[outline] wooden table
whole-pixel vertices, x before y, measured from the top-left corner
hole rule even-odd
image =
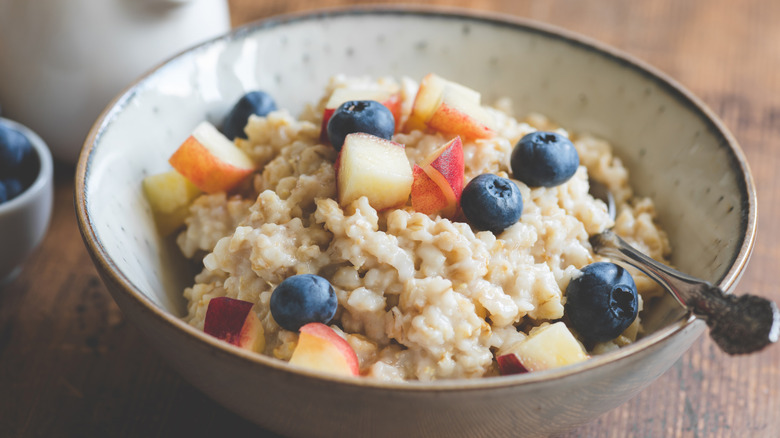
[[[57,167],[54,217],[43,245],[28,262],[21,276],[0,291],[0,437],[228,436],[272,436],[216,404],[179,377],[143,339],[137,329],[127,323],[99,279],[79,236],[73,205],[73,169],[62,164]],[[775,225],[780,214],[780,121],[780,25],[780,2],[769,0],[608,0],[460,0],[456,1],[418,1],[498,11],[552,23],[611,44],[662,69],[698,95],[725,121],[742,145],[751,166],[758,190],[759,206],[758,238],[752,258],[738,289],[780,300],[778,280],[774,278],[780,258],[780,229]],[[780,437],[780,346],[755,355],[735,358],[722,355],[709,339],[703,336],[668,372],[630,402],[564,437]],[[231,0],[233,24],[238,25],[275,14],[319,7],[364,2],[341,0]]]

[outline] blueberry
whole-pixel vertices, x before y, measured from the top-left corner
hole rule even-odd
[[[390,110],[379,102],[370,100],[363,101],[348,101],[339,106],[332,115],[327,125],[327,131],[330,142],[336,150],[341,150],[346,136],[355,132],[367,133],[387,140],[391,139],[395,129],[395,120]]]
[[[487,230],[497,234],[518,221],[522,213],[523,205],[522,197],[519,189],[513,181],[493,174],[481,174],[470,181],[462,191],[461,200],[461,208],[469,224],[478,230]]]
[[[15,129],[2,124],[0,124],[0,176],[5,176],[17,170],[26,161],[28,161],[33,154],[33,148],[28,138]]]
[[[223,123],[222,129],[225,136],[232,140],[238,137],[245,139],[247,138],[244,129],[248,121],[250,115],[254,114],[260,116],[265,116],[271,112],[278,109],[274,100],[270,95],[263,91],[253,91],[247,93],[238,100],[226,117]]]
[[[272,294],[270,301],[270,310],[275,321],[283,328],[292,331],[296,331],[302,326],[311,322],[320,322],[326,324],[334,317],[338,304],[336,295],[332,286],[325,278],[311,274],[302,274],[287,278],[278,285]]]
[[[562,184],[570,179],[575,173],[579,165],[579,157],[576,149],[569,139],[559,134],[551,132],[536,131],[525,136],[519,140],[512,152],[510,161],[513,177],[531,187],[552,187]]]
[[[586,342],[594,343],[612,340],[621,334],[635,319],[638,313],[638,299],[636,287],[633,279],[627,270],[615,264],[607,262],[597,262],[584,267],[580,276],[571,280],[566,290],[566,297],[565,312],[568,316],[572,326]]]

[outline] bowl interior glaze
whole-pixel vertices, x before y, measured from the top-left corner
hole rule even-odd
[[[232,103],[246,91],[263,88],[294,115],[319,98],[328,79],[337,73],[419,78],[432,71],[481,91],[487,104],[504,95],[513,99],[515,114],[544,113],[571,131],[589,132],[609,140],[629,170],[636,192],[653,198],[673,246],[673,263],[681,270],[731,290],[747,262],[755,235],[755,190],[744,156],[730,133],[700,101],[662,73],[615,50],[563,30],[530,21],[455,10],[392,8],[370,8],[330,11],[274,18],[253,24],[180,54],[136,82],[114,101],[92,128],[79,162],[76,191],[79,220],[86,244],[113,295],[134,322],[170,330],[167,342],[193,340],[186,348],[158,342],[160,348],[210,350],[216,361],[229,362],[240,369],[264,368],[285,376],[296,375],[269,359],[246,355],[230,346],[223,346],[178,320],[184,313],[183,287],[192,282],[193,267],[184,261],[171,241],[159,238],[139,184],[145,176],[168,169],[167,159],[201,119],[218,124]],[[534,423],[540,432],[559,431],[592,418],[627,399],[672,365],[630,359],[652,357],[646,351],[666,348],[663,360],[677,359],[702,330],[694,328],[671,299],[646,312],[651,336],[629,347],[557,373],[499,378],[493,382],[441,383],[443,391],[475,390],[488,394],[491,390],[520,396],[531,383],[551,385],[564,376],[609,378],[597,369],[618,369],[625,364],[642,375],[599,407],[588,408],[569,419]],[[265,425],[280,426],[265,416],[255,415],[232,404],[214,382],[192,382],[222,402]],[[356,387],[365,392],[382,390],[402,397],[411,392],[402,385],[362,383]],[[321,380],[354,391],[353,384],[335,379]],[[436,392],[437,385],[411,385],[421,391]],[[192,380],[203,376],[192,371],[183,373]],[[599,379],[582,387],[593,390]],[[504,422],[496,430],[507,430]]]

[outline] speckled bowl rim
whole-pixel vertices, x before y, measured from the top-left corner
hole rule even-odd
[[[458,20],[469,20],[491,25],[531,32],[566,42],[594,52],[632,69],[659,85],[682,104],[703,115],[713,132],[723,140],[720,144],[728,150],[739,176],[740,190],[747,195],[742,205],[742,241],[729,269],[716,284],[728,291],[739,280],[749,259],[756,238],[757,206],[755,186],[744,154],[735,138],[715,114],[698,98],[669,76],[644,62],[605,44],[564,29],[530,19],[492,12],[452,7],[409,5],[373,5],[375,6],[339,7],[274,16],[239,27],[226,34],[186,50],[170,58],[131,84],[109,104],[89,131],[77,165],[75,184],[75,203],[79,227],[87,248],[104,275],[110,275],[110,280],[121,287],[120,292],[137,303],[141,309],[174,329],[190,334],[195,347],[205,349],[221,358],[243,361],[261,367],[269,367],[310,379],[381,390],[402,391],[457,391],[512,387],[548,382],[577,374],[615,362],[626,360],[638,352],[652,347],[680,334],[692,325],[701,333],[705,323],[689,315],[621,349],[594,357],[582,363],[534,373],[475,379],[458,379],[429,382],[386,382],[373,379],[322,375],[273,358],[250,352],[216,339],[189,325],[179,318],[160,307],[142,293],[115,265],[102,245],[88,214],[88,200],[86,196],[86,180],[89,175],[93,148],[105,129],[109,127],[113,118],[135,94],[144,81],[182,54],[202,50],[217,42],[237,39],[260,30],[278,27],[289,23],[320,20],[342,16],[369,15],[426,16]]]

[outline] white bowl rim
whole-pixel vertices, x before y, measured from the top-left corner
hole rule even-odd
[[[187,49],[171,57],[133,82],[112,101],[101,114],[89,132],[77,164],[75,186],[76,209],[79,227],[86,246],[96,264],[100,264],[114,283],[121,286],[121,292],[160,321],[192,336],[193,344],[227,360],[234,360],[296,374],[302,377],[320,381],[328,381],[370,389],[401,391],[451,391],[480,390],[540,384],[582,373],[610,363],[629,359],[636,352],[650,348],[682,333],[692,325],[700,334],[705,322],[689,315],[629,345],[578,364],[532,373],[471,379],[438,380],[433,382],[411,381],[399,382],[321,374],[292,365],[280,360],[244,350],[208,335],[160,307],[147,297],[117,268],[100,242],[88,214],[86,192],[86,179],[90,169],[93,148],[112,118],[132,97],[145,79],[152,76],[183,54],[198,51],[218,42],[240,38],[242,35],[295,22],[351,15],[414,15],[473,21],[538,33],[576,45],[622,64],[652,80],[693,111],[702,114],[713,132],[723,139],[722,146],[727,148],[739,168],[737,174],[744,178],[738,182],[746,196],[742,206],[743,240],[731,262],[731,267],[716,284],[727,291],[738,281],[751,255],[756,237],[757,203],[754,181],[744,154],[735,138],[720,119],[706,104],[671,77],[641,60],[599,41],[559,27],[527,18],[494,12],[445,6],[395,4],[334,7],[273,16],[238,27],[228,33]]]
[[[4,124],[18,131],[28,138],[39,160],[39,166],[37,175],[29,187],[25,188],[19,195],[1,204],[0,205],[0,215],[6,214],[12,211],[16,210],[33,201],[39,192],[45,190],[48,181],[53,179],[53,169],[54,167],[52,155],[47,145],[39,135],[26,126],[20,123],[10,119],[0,117],[0,124]]]

